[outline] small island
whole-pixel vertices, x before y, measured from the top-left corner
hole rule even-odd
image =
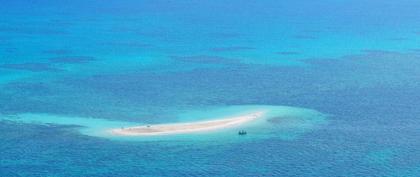
[[[205,121],[185,123],[162,124],[150,125],[137,126],[124,128],[117,128],[110,130],[111,134],[119,136],[142,136],[165,135],[174,134],[189,133],[200,132],[226,128],[238,126],[252,121],[257,119],[263,117],[264,113],[263,111],[255,112],[243,115],[222,119],[211,120]]]

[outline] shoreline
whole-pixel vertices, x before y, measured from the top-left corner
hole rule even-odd
[[[122,128],[116,128],[109,131],[112,135],[121,136],[150,136],[163,135],[178,134],[187,133],[202,132],[207,131],[227,128],[241,125],[245,123],[250,122],[263,116],[265,112],[261,111],[251,113],[244,115],[231,117],[229,118],[204,121],[184,123],[162,124],[149,125],[137,126]]]

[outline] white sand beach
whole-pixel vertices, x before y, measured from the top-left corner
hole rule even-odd
[[[219,119],[206,121],[195,122],[185,123],[161,124],[151,125],[138,126],[122,128],[118,128],[110,130],[113,135],[122,136],[142,136],[163,135],[198,132],[220,129],[226,128],[233,127],[255,120],[262,117],[265,113],[262,111],[247,114],[223,119]]]

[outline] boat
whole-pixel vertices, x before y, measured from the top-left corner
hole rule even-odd
[[[248,133],[244,130],[240,130],[238,133],[238,135],[246,135]]]

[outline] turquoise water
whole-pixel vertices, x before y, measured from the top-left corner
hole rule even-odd
[[[74,126],[83,134],[88,136],[105,138],[115,140],[144,141],[186,141],[233,141],[237,140],[237,131],[245,129],[251,133],[248,139],[261,139],[273,137],[277,137],[285,139],[293,139],[304,133],[327,123],[326,115],[313,110],[299,108],[280,106],[261,106],[253,105],[251,106],[228,106],[216,108],[210,107],[200,111],[194,110],[185,112],[178,115],[172,115],[176,118],[173,123],[180,123],[213,120],[217,120],[250,114],[253,113],[263,111],[264,115],[257,120],[224,130],[217,130],[188,134],[181,134],[159,136],[143,137],[124,137],[113,135],[110,131],[114,129],[118,129],[122,127],[130,127],[149,124],[146,122],[129,122],[103,119],[80,117],[69,117],[56,115],[40,114],[34,114],[4,115],[2,119],[5,120],[27,124],[36,124],[48,126],[52,124],[57,125],[69,125]]]
[[[97,0],[81,1],[16,0],[2,2],[0,9],[0,138],[0,176],[419,176],[420,172],[420,121],[419,117],[420,33],[420,2],[413,0],[391,1],[332,0],[234,1],[148,1],[101,1]],[[146,138],[129,138],[113,137],[104,132],[107,128],[135,125],[199,121],[239,115],[256,109],[267,109],[270,113],[259,121],[239,127],[213,132]],[[246,129],[249,133],[244,137],[237,136],[238,129]]]

